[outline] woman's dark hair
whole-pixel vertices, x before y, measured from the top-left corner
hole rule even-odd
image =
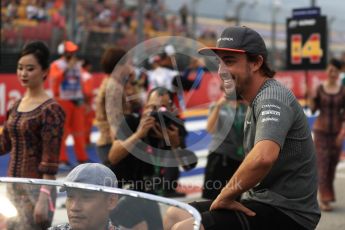
[[[100,63],[102,68],[103,72],[107,74],[111,74],[113,70],[119,61],[125,56],[126,52],[125,50],[121,48],[111,47],[107,49],[106,49],[102,56],[101,61]]]
[[[265,58],[263,58],[263,62],[260,68],[261,73],[269,78],[273,78],[276,72],[270,68],[267,62],[267,59]],[[258,59],[260,55],[254,54],[247,54],[247,60],[250,62],[256,62]]]
[[[37,60],[43,70],[47,70],[49,68],[49,64],[50,52],[47,46],[43,42],[39,41],[34,41],[25,45],[21,53],[19,58],[23,57],[24,56],[32,54]]]
[[[329,65],[333,65],[335,67],[339,70],[341,70],[342,66],[342,62],[335,58],[333,58],[329,61]]]

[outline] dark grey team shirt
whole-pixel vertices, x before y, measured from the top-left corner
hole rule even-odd
[[[292,92],[273,79],[269,79],[264,83],[256,97],[248,108],[244,128],[244,148],[245,154],[248,154],[255,144],[262,140],[270,140],[276,142],[280,147],[280,152],[277,160],[268,175],[257,185],[246,193],[243,200],[253,200],[271,205],[277,208],[301,225],[308,229],[315,229],[320,219],[320,212],[317,200],[317,175],[315,151],[310,129],[306,117],[302,108],[296,99]]]

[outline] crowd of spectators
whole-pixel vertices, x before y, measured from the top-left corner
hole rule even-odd
[[[58,44],[65,39],[70,39],[70,31],[73,31],[73,39],[81,48],[82,52],[88,50],[91,44],[100,43],[104,45],[111,43],[112,45],[117,44],[122,47],[129,48],[136,44],[136,32],[139,25],[138,20],[138,1],[133,2],[121,0],[81,0],[75,1],[49,0],[45,1],[41,0],[6,0],[1,3],[2,7],[1,14],[2,12],[1,32],[3,36],[1,42],[9,47],[18,48],[27,42],[33,40],[42,40],[46,42],[53,53],[56,52]],[[188,35],[188,8],[185,4],[181,7],[180,14],[168,14],[163,1],[159,0],[147,0],[141,9],[143,13],[143,26],[144,38],[148,38],[163,35]],[[73,23],[74,30],[70,30]]]
[[[43,22],[53,17],[54,13],[63,7],[63,1],[57,0],[49,0],[45,1],[41,0],[6,0],[1,2],[2,14],[2,26],[7,27],[19,25],[35,25],[39,22]]]

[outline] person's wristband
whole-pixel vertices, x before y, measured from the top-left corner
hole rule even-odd
[[[49,197],[51,195],[50,191],[47,189],[43,187],[41,187],[40,190],[40,192],[47,194]]]
[[[51,198],[51,194],[50,190],[47,189],[43,187],[41,187],[40,190],[40,192],[44,193],[48,195],[49,209],[52,213],[53,212],[55,211],[55,207],[53,202]]]

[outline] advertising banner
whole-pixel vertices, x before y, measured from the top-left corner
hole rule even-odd
[[[199,88],[184,92],[184,98],[187,109],[207,108],[210,102],[216,101],[222,94],[220,87],[221,87],[221,80],[218,78],[216,73],[205,72],[202,77]],[[276,73],[275,78],[292,91],[298,99],[304,99],[305,97],[306,89],[315,89],[326,77],[324,71],[307,71],[281,71]],[[23,97],[25,89],[21,86],[15,74],[0,74],[0,125],[5,121],[6,112],[13,102]],[[93,92],[94,98],[97,94],[97,90],[103,79],[104,75],[100,73],[97,73],[93,75],[94,82],[93,86],[94,88]],[[45,86],[49,94],[50,93],[48,80],[46,81]]]

